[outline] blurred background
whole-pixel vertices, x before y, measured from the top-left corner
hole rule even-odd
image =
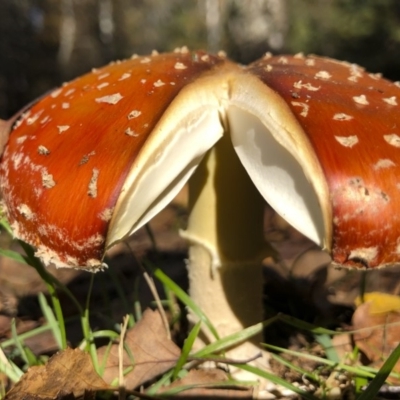
[[[152,50],[169,51],[176,47],[186,45],[192,48],[201,48],[214,52],[223,48],[233,60],[245,63],[255,60],[268,50],[274,53],[295,52],[316,53],[361,64],[373,72],[382,72],[385,76],[394,80],[400,79],[400,57],[395,56],[400,53],[400,2],[395,0],[157,0],[0,0],[0,118],[7,118],[28,102],[54,86],[112,60],[130,57],[133,53],[146,54]]]

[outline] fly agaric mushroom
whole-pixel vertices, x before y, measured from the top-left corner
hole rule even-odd
[[[380,74],[367,73],[359,66],[334,60],[299,55],[292,57],[267,57],[249,66],[248,71],[259,78],[269,89],[278,94],[295,118],[294,125],[289,119],[276,121],[277,116],[273,116],[270,123],[266,114],[260,115],[261,110],[268,109],[267,95],[257,97],[267,101],[262,105],[257,103],[257,113],[252,106],[249,111],[258,116],[264,131],[266,126],[282,151],[288,151],[291,155],[294,169],[300,165],[306,179],[296,178],[298,172],[286,164],[276,162],[272,168],[257,168],[272,162],[264,161],[267,153],[259,152],[258,163],[252,155],[256,149],[240,131],[233,140],[239,155],[253,180],[263,195],[280,214],[299,230],[330,253],[335,264],[371,268],[397,263],[400,259],[400,238],[398,231],[400,203],[397,199],[400,188],[398,159],[400,148],[400,126],[397,119],[400,96],[399,84],[382,79]],[[282,176],[266,186],[256,182],[263,177],[273,176],[278,164]],[[290,198],[287,202],[272,193],[279,180],[287,187],[282,194]],[[232,126],[239,121],[243,99],[234,109],[231,122]],[[264,135],[255,133],[255,141],[259,147],[266,148],[259,142]]]
[[[374,267],[399,261],[400,241],[396,234],[400,204],[394,199],[399,189],[397,155],[400,150],[400,134],[396,119],[400,88],[354,65],[316,57],[293,56],[265,57],[244,69],[221,57],[199,52],[188,53],[185,49],[175,53],[138,57],[104,67],[71,82],[42,99],[20,118],[14,126],[2,158],[0,168],[4,208],[16,236],[36,246],[38,256],[47,264],[96,270],[104,266],[102,259],[107,248],[129,236],[159,212],[189,179],[190,215],[185,237],[190,241],[189,266],[190,294],[223,336],[263,320],[261,260],[272,251],[262,237],[264,198],[292,225],[332,254],[334,262],[341,265]],[[260,336],[239,346],[230,357],[245,358],[253,356]],[[212,341],[211,333],[204,329],[203,341]]]

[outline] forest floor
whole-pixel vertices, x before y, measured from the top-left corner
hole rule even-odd
[[[348,332],[354,328],[355,300],[364,284],[365,292],[382,292],[395,294],[399,292],[398,268],[374,272],[366,276],[359,272],[333,269],[329,264],[329,257],[279,218],[271,210],[267,210],[265,218],[265,236],[279,251],[283,261],[277,263],[270,259],[264,261],[264,293],[267,317],[281,313],[320,327],[343,332],[329,338],[330,345],[341,362],[354,354],[354,337]],[[151,221],[150,225],[155,237],[156,252],[145,228],[139,231],[130,238],[129,247],[121,243],[110,250],[107,261],[109,270],[95,275],[90,301],[90,324],[94,331],[113,329],[121,324],[126,313],[140,314],[148,307],[155,309],[153,297],[144,279],[138,261],[145,259],[158,266],[183,289],[188,289],[185,261],[187,245],[177,232],[186,224],[185,194],[181,194],[175,201]],[[295,328],[283,322],[271,324],[265,331],[265,342],[293,352],[280,355],[288,362],[289,366],[274,358],[270,362],[273,374],[320,398],[354,398],[354,382],[349,374],[328,368],[318,361],[318,357],[326,357],[327,349],[321,339],[309,331]],[[45,284],[33,268],[4,257],[0,259],[0,336],[3,342],[13,337],[11,326],[14,320],[18,336],[33,331],[46,323],[38,301],[38,292],[48,293]],[[201,386],[223,379],[217,369],[206,375],[197,369],[197,374],[190,377],[188,384],[196,383],[203,388],[191,393],[190,399],[221,398],[251,398],[251,392],[245,388],[220,388],[218,394]],[[82,271],[49,269],[68,288],[82,305],[86,303],[90,282],[90,274]],[[66,324],[68,343],[71,348],[76,348],[82,340],[82,326],[75,306],[64,293],[59,293]],[[26,337],[23,342],[35,356],[51,356],[59,350],[57,343],[51,330],[44,330],[34,335]],[[188,331],[186,321],[180,321],[172,331],[174,342],[181,347]],[[72,364],[67,368],[73,371],[77,362],[79,373],[84,374],[81,370],[83,362],[80,355],[69,353],[67,358]],[[299,398],[295,393],[279,388],[274,391],[275,398]],[[138,341],[163,341],[148,335],[150,330],[144,329],[142,333],[134,332]],[[374,325],[363,313],[359,315],[358,326]],[[305,375],[304,371],[317,374],[324,384],[317,383]],[[6,398],[17,399],[28,390],[25,385],[17,394],[12,393]],[[368,354],[378,368],[382,355],[386,354],[383,350],[375,358]],[[2,375],[2,387],[11,387],[6,375]],[[95,389],[73,381],[75,387],[83,385],[83,392]],[[12,357],[13,346],[3,350],[8,357]],[[3,236],[2,246],[8,247],[11,241]],[[298,357],[300,353],[316,356],[316,359]],[[359,354],[355,363],[365,362],[365,357]],[[36,399],[65,398],[44,395]],[[149,317],[150,324],[157,324],[157,318]],[[162,298],[162,285],[156,284]],[[396,316],[397,311],[389,310],[391,317]],[[390,398],[383,390],[381,398]],[[174,344],[167,350],[174,354]],[[58,370],[53,370],[49,375],[59,374]],[[30,376],[30,380],[37,382],[38,378]],[[77,398],[91,398],[74,394]],[[82,378],[96,382],[95,378]],[[107,344],[100,341],[97,345]],[[382,332],[378,340],[382,341]]]

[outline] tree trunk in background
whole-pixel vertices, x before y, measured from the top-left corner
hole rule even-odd
[[[18,110],[25,101],[25,94],[28,89],[28,74],[29,60],[30,56],[34,50],[34,46],[31,40],[33,33],[33,29],[29,21],[28,8],[25,2],[12,0],[0,0],[0,118],[5,118],[10,116]]]
[[[112,0],[98,0],[99,3],[98,8],[99,8],[98,15],[98,21],[100,37],[101,42],[108,47],[113,44],[114,38],[115,25],[114,18],[114,6]]]
[[[59,37],[58,60],[59,64],[62,69],[69,65],[71,61],[72,54],[75,46],[77,26],[76,25],[76,17],[74,7],[74,0],[60,0],[60,7],[61,11],[59,27]]]
[[[245,63],[248,63],[261,56],[262,53],[269,50],[277,52],[282,51],[288,30],[287,9],[286,0],[254,0],[250,2],[239,0],[229,0],[226,4],[226,18],[230,40],[228,46],[230,46],[230,50],[236,54],[236,58]]]
[[[204,3],[205,13],[205,19],[207,34],[207,50],[214,53],[219,52],[217,51],[222,50],[221,45],[222,28],[223,22],[221,16],[221,2],[218,0],[200,0],[200,3]]]
[[[112,7],[107,7],[108,0],[63,0],[60,2],[59,41],[59,45],[58,60],[60,64],[63,80],[68,80],[91,70],[91,68],[100,66],[111,60],[116,55],[109,50],[113,45],[112,41],[102,42],[104,38],[113,40],[110,34],[110,20],[112,26],[113,16],[109,14],[112,10]],[[106,35],[106,25],[108,25],[108,32]]]
[[[0,117],[6,118],[34,98],[65,81],[114,59],[124,59],[134,53],[145,54],[155,49],[159,51],[170,51],[177,47],[202,48],[211,51],[225,50],[231,58],[242,63],[248,63],[258,58],[266,51],[295,53],[300,51],[320,54],[360,64],[372,71],[381,72],[392,80],[400,80],[400,58],[392,55],[400,52],[400,2],[396,0],[378,1],[334,0],[169,0],[0,0]]]

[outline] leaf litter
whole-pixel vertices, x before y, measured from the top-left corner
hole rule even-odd
[[[132,328],[126,332],[125,339],[124,353],[122,362],[124,369],[131,370],[123,376],[126,389],[132,390],[150,380],[174,367],[180,355],[180,349],[172,340],[168,339],[166,330],[159,312],[148,309],[144,313],[142,319]],[[107,346],[100,348],[98,352],[99,364],[103,364],[106,357],[103,378],[110,385],[118,377],[120,360],[118,348],[119,344],[113,344],[108,352]]]
[[[69,373],[76,376],[76,380],[70,379],[65,371],[55,373],[50,364],[62,354],[76,351],[69,349],[52,357],[46,366],[31,368],[7,395],[7,399],[45,400],[79,398],[87,399],[98,390],[110,389],[110,381],[117,382],[118,376],[118,344],[112,344],[107,353],[106,348],[99,350],[99,357],[105,364],[105,380],[101,379],[94,371],[90,357],[83,353],[86,358],[79,361],[78,366],[74,366],[61,358],[64,368],[70,368]],[[140,321],[126,334],[123,364],[127,372],[123,379],[127,389],[140,386],[145,382],[151,382],[156,376],[174,367],[181,351],[173,342],[166,339],[166,333],[162,323],[155,322],[159,316],[155,311],[144,314],[156,314]],[[224,371],[193,369],[184,374],[180,374],[180,378],[160,389],[157,395],[166,395],[170,398],[188,395],[192,398],[252,398],[248,394],[253,389],[240,386],[229,387],[229,378]],[[307,279],[308,293],[314,293],[313,300],[319,305],[329,292],[328,305],[337,304],[352,305],[357,292],[358,280],[353,274],[347,273],[343,288],[336,286],[333,292],[331,282],[326,282],[322,285],[314,284]],[[367,291],[376,291],[399,292],[399,287],[392,288],[396,281],[393,277],[399,273],[395,271],[379,271],[380,279],[375,278],[375,271],[369,275]],[[346,357],[352,347],[348,334],[343,334],[346,348],[339,358]],[[281,290],[288,287],[290,282],[285,279],[277,285],[276,280],[270,279]],[[296,382],[297,378],[290,378],[274,364],[275,374],[288,377],[289,381]],[[11,266],[13,273],[1,274],[5,277],[14,276],[26,276],[24,266],[24,273],[15,273],[15,266]],[[305,338],[305,342],[301,341],[293,347],[308,348],[310,347],[309,338]],[[390,323],[399,311],[387,310],[390,315],[385,321]],[[337,315],[332,310],[323,308],[322,316]],[[344,346],[336,343],[337,335],[331,340],[337,352]],[[377,324],[376,321],[367,322],[363,316],[364,323],[370,328]],[[386,351],[375,355],[377,361],[387,355]],[[89,373],[81,372],[83,366],[95,374],[96,378]],[[314,292],[314,288],[323,288],[323,294]],[[311,371],[319,366],[314,363],[310,365]],[[353,318],[353,329],[359,329]],[[57,387],[51,389],[57,377]],[[173,242],[170,247],[175,249],[177,243]],[[289,299],[293,297],[293,291],[289,291]],[[98,378],[101,382],[100,386],[95,386]],[[392,347],[387,342],[385,348]],[[304,368],[304,360],[299,361]],[[32,279],[28,278],[30,288]],[[273,291],[268,291],[273,298]],[[367,312],[374,317],[375,313]],[[63,382],[69,378],[71,382]],[[293,339],[293,332],[289,336]],[[308,274],[307,277],[316,275]]]
[[[356,302],[357,307],[352,318],[352,324],[355,331],[353,335],[353,339],[355,343],[373,366],[380,368],[399,343],[400,333],[400,296],[376,292],[365,293],[362,300],[357,297]],[[400,380],[390,376],[389,381],[394,384],[399,385]],[[393,369],[396,372],[400,373],[400,361],[398,361]]]
[[[31,367],[28,371],[6,396],[6,400],[50,400],[73,399],[94,399],[95,394],[100,391],[114,391],[118,389],[115,385],[119,372],[121,360],[119,353],[119,344],[115,343],[108,349],[106,345],[98,350],[99,365],[104,364],[104,373],[102,379],[95,371],[90,356],[79,349],[68,349],[59,352],[50,358],[46,365]],[[162,374],[174,367],[181,353],[180,349],[172,340],[168,339],[166,330],[159,312],[148,309],[144,312],[142,319],[132,328],[126,332],[124,343],[124,352],[122,362],[124,370],[128,371],[124,376],[124,388],[129,392]],[[186,375],[167,386],[160,389],[158,395],[168,396],[168,398],[186,396],[214,398],[229,398],[252,399],[252,388],[237,384],[231,381],[226,373],[222,370],[214,368],[206,370],[196,369],[189,371]]]
[[[6,400],[55,400],[71,398],[72,399],[86,399],[95,398],[90,396],[96,392],[109,389],[109,385],[95,372],[89,355],[79,349],[67,349],[52,356],[44,366],[37,366],[31,367],[28,371],[6,396]]]

